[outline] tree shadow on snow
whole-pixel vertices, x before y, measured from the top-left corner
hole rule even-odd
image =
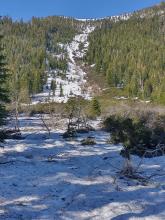
[[[126,190],[119,190],[113,182],[113,177],[116,173],[115,168],[110,167],[110,163],[121,166],[122,159],[119,155],[119,151],[102,143],[103,140],[99,137],[101,142],[96,146],[90,147],[83,147],[77,141],[69,142],[63,140],[60,133],[52,133],[50,139],[41,139],[41,134],[36,134],[36,143],[30,137],[24,140],[28,148],[22,152],[17,152],[14,150],[8,153],[7,156],[25,157],[30,154],[34,157],[24,162],[15,162],[11,164],[0,165],[1,178],[0,181],[0,198],[1,196],[0,207],[0,219],[9,219],[13,220],[18,219],[27,219],[32,220],[49,219],[47,220],[55,219],[59,220],[70,219],[77,219],[78,213],[86,212],[91,214],[97,210],[98,215],[102,216],[105,206],[113,206],[110,215],[114,216],[112,220],[126,220],[132,217],[140,218],[150,216],[154,214],[158,215],[164,212],[165,196],[162,192],[157,199],[157,204],[151,203],[157,195],[157,189],[153,187],[149,187],[133,190],[132,188],[128,191],[129,187],[125,181]],[[120,208],[128,203],[132,203],[138,205],[145,200],[150,202],[138,212],[126,208],[124,215]],[[50,154],[56,156],[51,160],[32,160],[39,155],[47,158]],[[24,141],[19,141],[14,144],[20,144]],[[77,153],[76,148],[79,148],[80,154]],[[89,218],[78,218],[81,219],[91,219]],[[121,183],[119,179],[119,187]],[[50,144],[50,148],[47,146]]]

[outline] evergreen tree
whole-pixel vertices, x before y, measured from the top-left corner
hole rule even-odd
[[[97,98],[93,98],[92,103],[92,115],[96,117],[101,115],[101,107],[99,101],[98,102]]]
[[[53,96],[55,96],[56,84],[55,80],[52,80],[51,83],[51,89],[53,93]]]
[[[63,87],[61,83],[60,86],[60,97],[63,97],[64,96],[63,91]]]
[[[5,125],[5,120],[7,116],[7,113],[5,107],[5,102],[6,104],[9,100],[8,96],[8,92],[5,87],[5,85],[7,78],[7,70],[5,66],[6,66],[5,60],[5,56],[3,54],[2,40],[2,36],[0,36],[0,125],[1,127],[4,123]]]

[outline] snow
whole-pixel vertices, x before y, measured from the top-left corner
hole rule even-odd
[[[114,21],[124,20],[128,20],[132,15],[132,13],[126,13],[124,14],[118,15],[110,16],[99,18],[77,18],[75,19],[82,22],[86,22],[99,21],[107,19]]]
[[[114,97],[114,99],[121,100],[127,100],[129,98],[127,97],[122,96],[120,97]]]
[[[68,60],[68,67],[67,71],[64,75],[66,76],[63,78],[57,73],[60,72],[56,69],[46,72],[47,76],[47,81],[45,85],[42,93],[37,94],[32,97],[32,104],[40,103],[44,103],[50,101],[59,102],[59,103],[63,102],[66,103],[70,97],[76,96],[80,96],[88,100],[92,99],[90,92],[91,91],[87,88],[86,81],[86,73],[82,70],[81,66],[77,64],[76,59],[82,59],[85,54],[87,50],[89,44],[88,41],[88,36],[95,28],[94,26],[86,25],[86,27],[82,28],[81,33],[76,35],[71,43],[67,44],[65,44],[59,43],[58,46],[63,49],[67,52]],[[51,90],[51,80],[55,80],[57,86],[54,96]],[[52,56],[57,58],[58,59],[59,59],[65,55],[63,54],[52,54]],[[61,96],[60,92],[60,87],[62,87],[63,93]],[[80,51],[80,43],[83,47]]]
[[[20,219],[27,220],[84,220],[88,219],[97,220],[123,220],[133,220],[137,219],[154,220],[161,220],[165,219],[165,174],[165,162],[164,157],[158,157],[150,159],[145,159],[139,171],[142,176],[149,176],[156,173],[150,181],[145,184],[136,180],[132,180],[119,176],[118,171],[122,168],[123,160],[119,153],[121,146],[107,144],[109,134],[99,129],[99,121],[92,121],[89,123],[98,129],[88,134],[79,135],[76,139],[70,140],[64,140],[61,135],[65,130],[65,120],[56,120],[59,124],[56,129],[51,131],[50,138],[44,129],[39,117],[20,117],[20,126],[25,139],[21,140],[7,140],[4,148],[0,148],[1,155],[0,160],[0,220],[16,220]],[[97,145],[92,146],[81,146],[80,140],[89,135],[95,137]],[[139,166],[140,158],[133,156],[134,166]]]
[[[94,68],[96,64],[92,64],[91,67],[92,68]]]
[[[127,20],[134,14],[130,13],[123,13],[125,14],[118,15],[110,16],[99,18],[90,18],[92,19],[88,18],[90,19],[86,18],[81,18],[83,19],[79,18],[76,18],[76,20],[83,22],[88,22],[97,21],[101,21],[106,19],[111,20],[115,22],[122,20]]]

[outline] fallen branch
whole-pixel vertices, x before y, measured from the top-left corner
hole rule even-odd
[[[161,174],[156,173],[151,175],[145,178],[150,179],[156,176],[165,176],[165,173]]]
[[[162,152],[162,156],[165,150],[165,146],[161,146],[160,143],[156,146],[156,149],[152,150],[146,150],[142,157],[142,158],[137,167],[135,170],[137,172],[140,167],[141,166],[144,159],[146,155],[147,154],[151,154],[153,157],[153,155],[155,152],[157,156],[157,152],[160,151]]]

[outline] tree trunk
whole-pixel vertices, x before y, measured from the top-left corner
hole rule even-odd
[[[15,130],[18,131],[19,131],[19,123],[18,116],[19,118],[18,107],[18,102],[16,99],[15,106]]]
[[[129,149],[126,148],[125,151],[125,157],[124,155],[125,160],[124,164],[124,168],[122,172],[123,173],[126,175],[130,175],[129,176],[133,174],[133,168],[132,164],[131,157],[129,150]]]

